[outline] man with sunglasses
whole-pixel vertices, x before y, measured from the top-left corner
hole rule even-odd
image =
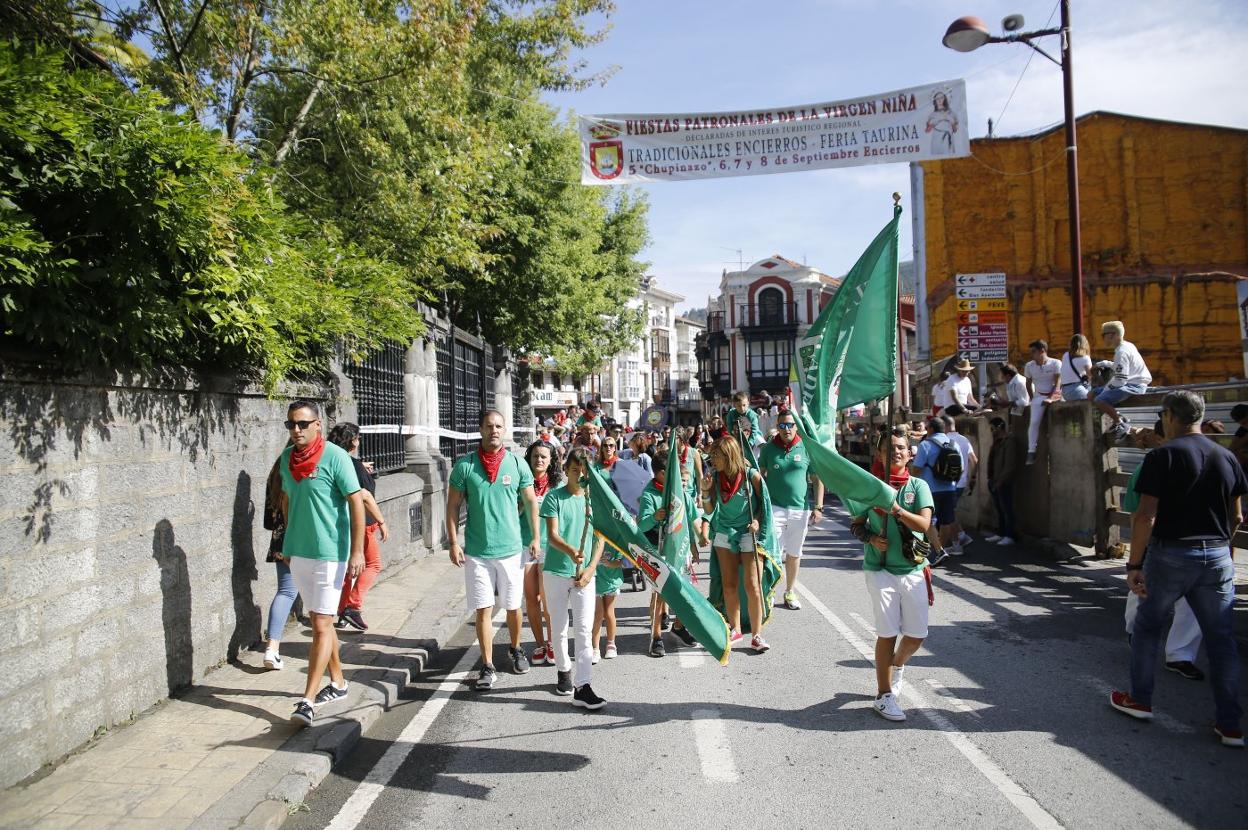
[[[793,413],[785,409],[779,412],[776,425],[778,432],[774,439],[761,448],[759,461],[760,471],[767,483],[772,503],[773,522],[785,563],[786,587],[783,597],[784,605],[791,610],[799,610],[801,606],[796,593],[797,576],[808,526],[823,520],[824,485],[816,478],[814,482],[814,498],[808,509],[807,495],[810,477],[809,457],[802,446]]]
[[[323,439],[318,408],[315,403],[299,400],[289,405],[286,423],[293,444],[284,450],[278,464],[282,481],[282,500],[286,523],[282,554],[288,558],[291,576],[312,621],[313,636],[304,696],[296,705],[290,720],[310,727],[316,706],[346,698],[348,691],[339,656],[339,642],[333,625],[346,573],[357,578],[365,565],[363,550],[365,513],[361,488],[349,453]],[[327,668],[331,683],[319,691],[315,690]]]

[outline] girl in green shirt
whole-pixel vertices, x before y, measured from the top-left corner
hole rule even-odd
[[[741,638],[739,586],[744,579],[753,635],[750,646],[757,652],[766,652],[770,647],[762,637],[763,603],[760,581],[761,564],[756,548],[760,512],[762,479],[758,471],[747,465],[740,444],[730,434],[717,439],[711,450],[711,462],[716,472],[703,478],[700,485],[703,508],[710,516],[713,549],[718,561],[733,643]]]
[[[554,649],[549,636],[550,620],[542,594],[541,562],[544,557],[547,541],[547,532],[544,522],[539,520],[540,554],[537,558],[529,557],[528,548],[532,541],[530,524],[526,519],[527,500],[522,497],[518,500],[522,541],[525,547],[524,560],[524,589],[526,614],[537,646],[533,653],[531,661],[532,665],[552,665],[555,661]],[[562,482],[562,473],[558,464],[554,463],[555,450],[552,444],[539,440],[531,444],[526,451],[525,459],[533,475],[534,483],[533,487],[539,506],[547,493],[559,487]]]

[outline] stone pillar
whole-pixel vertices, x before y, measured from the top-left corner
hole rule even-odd
[[[511,371],[512,365],[509,353],[501,347],[494,347],[492,370],[494,374],[494,408],[498,410],[502,416],[505,424],[510,429],[514,423],[513,418],[514,406]],[[525,434],[511,433],[511,441],[514,446],[525,447]]]
[[[446,327],[430,314],[426,314],[427,334],[412,344],[406,354],[405,377],[405,424],[419,429],[405,440],[407,470],[418,475],[422,484],[420,502],[422,539],[427,549],[433,552],[441,551],[445,544],[445,521],[446,487],[451,461],[442,456],[436,430],[439,425],[439,397],[437,351],[437,338],[447,335]]]

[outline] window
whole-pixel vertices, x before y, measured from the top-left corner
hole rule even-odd
[[[544,379],[542,371],[537,371],[530,374],[532,388],[539,389],[543,387]]]
[[[787,375],[793,353],[793,341],[786,339],[772,340],[752,341],[747,343],[747,362],[749,374],[753,376],[768,376]]]
[[[562,379],[560,373],[556,372],[551,372],[551,378],[552,388],[556,391],[562,390]]]
[[[726,346],[721,346],[715,350],[715,374],[721,377],[729,377],[731,373],[730,347]]]
[[[784,293],[777,287],[768,287],[759,292],[757,296],[757,324],[762,325],[781,325],[785,323],[785,308]]]

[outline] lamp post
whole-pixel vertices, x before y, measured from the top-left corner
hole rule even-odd
[[[942,42],[947,47],[960,52],[970,52],[986,44],[1022,42],[1060,67],[1063,74],[1067,177],[1069,212],[1072,312],[1074,333],[1083,333],[1083,288],[1078,180],[1076,131],[1073,101],[1073,74],[1070,25],[1070,0],[1061,0],[1060,27],[1029,32],[1017,32],[1025,24],[1022,15],[1009,15],[1003,20],[1004,36],[992,36],[982,19],[970,16],[959,18],[949,26]],[[1034,43],[1033,39],[1058,34],[1061,38],[1061,60],[1055,58]]]

